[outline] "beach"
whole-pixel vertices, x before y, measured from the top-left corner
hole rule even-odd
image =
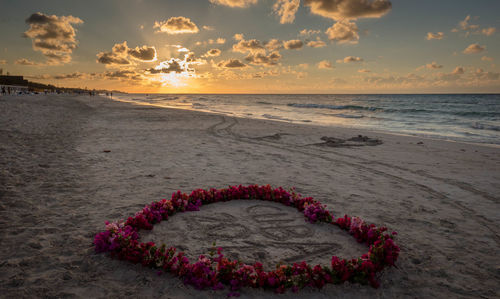
[[[395,267],[385,268],[380,277],[381,286],[377,289],[356,284],[330,285],[320,290],[306,288],[297,294],[286,293],[298,298],[431,298],[495,298],[499,297],[500,269],[500,147],[447,141],[361,130],[232,117],[222,115],[117,102],[100,96],[33,95],[31,96],[0,96],[0,297],[99,297],[224,298],[228,291],[200,291],[184,285],[181,280],[168,274],[158,275],[157,271],[94,253],[93,239],[96,233],[104,230],[105,222],[131,217],[146,204],[171,196],[177,189],[190,194],[193,189],[253,184],[292,187],[305,196],[311,196],[328,206],[335,216],[352,215],[399,233],[396,240],[402,251]],[[227,255],[251,262],[259,260],[270,266],[282,260],[289,262],[305,260],[314,263],[328,264],[332,255],[355,258],[368,250],[343,231],[305,222],[303,216],[290,208],[265,202],[238,201],[202,207],[201,211],[179,214],[156,226],[152,232],[140,232],[143,239],[176,246],[192,257],[207,251],[214,242],[227,250]],[[280,296],[264,290],[241,289],[241,298],[272,298]]]

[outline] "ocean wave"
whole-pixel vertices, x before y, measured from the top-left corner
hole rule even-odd
[[[458,112],[452,113],[453,114],[461,116],[467,116],[486,117],[496,117],[500,116],[500,112],[486,111],[482,112],[476,111],[462,111]]]
[[[374,107],[369,107],[354,105],[334,105],[320,104],[308,103],[304,104],[298,103],[290,103],[286,105],[288,106],[298,108],[312,108],[321,109],[342,110],[368,110],[370,111],[383,110],[382,108]]]
[[[180,98],[178,96],[174,96],[172,97],[166,97],[160,99],[162,100],[176,100]]]
[[[269,119],[278,120],[291,121],[293,120],[289,119],[278,116],[267,114],[263,114],[262,117]]]
[[[196,109],[200,109],[208,107],[207,106],[203,104],[199,103],[195,103],[197,102],[191,104],[192,106],[192,108]]]
[[[286,105],[288,106],[298,108],[330,109],[331,110],[354,110],[373,111],[389,113],[406,114],[437,114],[452,115],[468,117],[500,117],[500,112],[496,111],[449,111],[433,109],[417,108],[387,108],[367,106],[353,105],[330,105],[326,104],[304,103],[290,103]]]
[[[500,126],[491,125],[487,124],[479,123],[480,122],[475,122],[475,123],[471,125],[471,128],[479,130],[485,130],[500,131]]]
[[[340,114],[335,114],[332,116],[343,118],[352,118],[357,119],[365,117],[362,115],[356,115]]]

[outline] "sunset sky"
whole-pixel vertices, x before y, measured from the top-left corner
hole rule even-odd
[[[500,0],[441,0],[437,1],[371,0],[102,0],[71,1],[67,0],[0,0],[0,67],[4,73],[23,75],[31,81],[56,84],[61,86],[114,89],[130,92],[193,93],[395,93],[500,92],[500,31]]]

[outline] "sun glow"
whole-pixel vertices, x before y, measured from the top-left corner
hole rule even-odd
[[[174,45],[174,47],[178,48],[178,52],[185,53],[183,59],[177,58],[172,58],[168,60],[160,62],[157,66],[146,71],[152,75],[156,75],[154,81],[160,81],[162,86],[177,87],[181,87],[188,86],[191,79],[197,78],[195,70],[192,66],[195,65],[201,65],[206,63],[206,61],[195,57],[193,52],[190,52],[189,49],[182,47],[179,45]]]
[[[162,74],[159,77],[159,81],[162,82],[162,86],[182,87],[188,85],[187,81],[192,77],[188,74],[183,72],[182,73],[178,73],[170,72],[172,73]]]

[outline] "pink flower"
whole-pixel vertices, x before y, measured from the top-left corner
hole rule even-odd
[[[112,257],[167,271],[182,278],[184,282],[198,289],[211,288],[215,290],[223,288],[223,284],[228,284],[232,291],[229,296],[240,296],[236,291],[243,287],[271,287],[278,293],[283,293],[289,287],[294,292],[305,286],[323,287],[327,283],[339,283],[347,281],[369,284],[376,288],[379,284],[375,274],[387,266],[393,266],[398,258],[400,249],[394,242],[395,232],[389,234],[386,228],[364,223],[360,218],[346,216],[334,220],[333,215],[320,203],[309,197],[303,197],[292,189],[290,193],[281,188],[273,189],[270,185],[262,186],[254,185],[240,186],[230,186],[226,189],[195,190],[188,195],[179,191],[173,193],[170,200],[163,199],[146,206],[139,212],[125,222],[106,223],[106,231],[96,234],[94,242],[96,252],[109,252]],[[319,221],[338,225],[342,229],[349,231],[359,242],[365,242],[369,247],[369,251],[357,259],[347,260],[332,256],[331,269],[320,265],[312,267],[304,262],[287,265],[281,265],[272,271],[265,272],[261,263],[257,262],[251,265],[225,258],[221,247],[217,248],[217,256],[209,257],[202,255],[193,263],[181,252],[177,254],[174,246],[167,249],[164,244],[159,247],[153,242],[139,243],[138,229],[152,229],[154,224],[167,220],[169,216],[179,212],[199,210],[200,205],[221,201],[235,200],[239,199],[251,199],[275,201],[294,207],[303,212],[306,220],[312,223]]]

